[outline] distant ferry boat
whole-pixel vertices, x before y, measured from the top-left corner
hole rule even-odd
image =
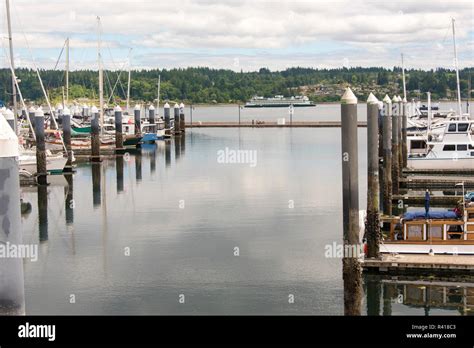
[[[307,107],[316,106],[316,104],[312,102],[305,96],[301,96],[285,97],[281,95],[277,95],[272,98],[267,98],[256,96],[246,103],[245,106],[247,108],[276,107],[289,107],[291,104],[295,107]]]

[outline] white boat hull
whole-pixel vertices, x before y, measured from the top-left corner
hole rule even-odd
[[[470,170],[474,170],[474,157],[470,158],[457,158],[459,159],[451,158],[447,159],[439,158],[408,158],[407,163],[407,168],[414,170],[428,170],[432,169],[437,170]]]
[[[383,253],[413,254],[429,254],[431,248],[434,254],[445,254],[454,255],[459,254],[474,255],[474,245],[460,244],[413,244],[391,243],[384,243],[380,245],[380,252]]]
[[[62,172],[67,162],[67,158],[66,158],[61,155],[56,156],[47,156],[46,163],[47,171],[50,173],[55,173]],[[19,157],[19,166],[20,170],[24,170],[31,174],[36,174],[37,171],[36,156],[28,155],[23,155]]]

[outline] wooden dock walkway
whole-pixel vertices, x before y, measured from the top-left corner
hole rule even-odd
[[[392,255],[383,253],[381,259],[365,259],[362,263],[363,271],[368,271],[384,273],[402,274],[413,273],[446,273],[459,274],[461,273],[474,274],[474,255],[439,255],[403,254]]]
[[[193,122],[193,124],[186,123],[186,128],[230,128],[234,127],[255,128],[306,128],[304,127],[313,128],[341,128],[341,121],[295,121],[291,124],[287,122],[285,125],[280,125],[275,121],[264,121],[264,123],[253,123],[248,121],[240,122],[209,122]],[[367,127],[367,123],[364,121],[358,121],[358,127]]]
[[[424,206],[425,202],[425,195],[400,194],[398,195],[393,195],[392,200],[393,204],[397,205],[399,201],[403,201],[403,204]],[[449,196],[444,196],[430,195],[430,204],[433,206],[455,206],[462,198],[462,196],[451,195]]]

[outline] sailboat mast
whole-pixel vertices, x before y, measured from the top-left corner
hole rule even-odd
[[[452,28],[453,36],[454,56],[454,60],[456,73],[457,89],[458,106],[459,114],[460,118],[462,115],[461,94],[460,89],[460,82],[458,65],[457,52],[456,42],[455,27],[455,20],[456,19],[452,18]]]
[[[15,70],[14,59],[13,49],[12,34],[11,26],[10,9],[10,5],[9,0],[6,0],[6,13],[7,17],[8,35],[10,55],[10,62],[12,73],[11,81],[12,85],[12,98],[14,118],[14,123],[15,133],[17,130],[17,98]]]
[[[69,38],[67,38],[66,41],[66,89],[65,102],[66,106],[68,104],[69,92]]]
[[[131,64],[129,61],[128,77],[127,94],[127,113],[130,107],[130,93],[131,75]]]
[[[100,117],[101,133],[103,132],[104,116],[104,112],[103,107],[104,109],[103,82],[103,71],[101,53],[101,34],[100,21],[100,17],[97,17],[98,25],[98,57],[99,79],[99,113]]]
[[[404,60],[404,56],[402,52],[401,56],[402,68],[402,75],[403,91],[404,99],[406,100],[407,95],[406,94],[406,84],[405,75]]]
[[[157,94],[157,116],[159,116],[159,112],[160,96],[160,88],[161,80],[161,76],[160,74],[158,79]]]

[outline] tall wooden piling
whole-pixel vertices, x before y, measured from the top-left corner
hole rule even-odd
[[[10,245],[19,247],[23,243],[21,229],[20,195],[19,172],[17,159],[19,155],[18,143],[18,139],[14,131],[2,115],[0,115],[0,220],[3,221],[0,230],[0,243],[4,245]],[[1,259],[0,266],[0,315],[25,315],[25,310],[24,281],[23,268],[23,258],[12,258],[6,257]]]
[[[184,109],[185,107],[184,103],[181,103],[179,106],[179,111],[180,129],[183,134],[185,131],[185,118]]]
[[[399,124],[398,97],[394,96],[392,99],[392,140],[391,138],[392,146],[392,194],[399,194],[399,170],[400,172],[399,163],[399,131],[398,133]]]
[[[155,109],[153,105],[150,105],[149,110],[149,123],[151,124],[155,124]]]
[[[392,201],[391,203],[392,195],[392,148],[391,144],[392,112],[392,105],[390,97],[386,95],[383,100],[384,104],[382,117],[383,115],[383,169],[383,213],[386,215],[392,215]]]
[[[135,134],[137,135],[141,134],[141,106],[137,104],[134,109],[134,122]]]
[[[408,149],[407,140],[407,130],[408,126],[407,122],[408,116],[407,103],[407,99],[404,97],[402,101],[403,110],[402,117],[402,168],[407,168]]]
[[[170,135],[171,134],[171,130],[170,113],[170,105],[167,103],[165,103],[164,108],[164,113],[165,129],[165,133],[166,135]]]
[[[116,153],[120,153],[124,151],[123,143],[122,122],[122,111],[121,107],[117,105],[114,109],[115,123],[115,149]]]
[[[175,102],[174,109],[174,134],[178,135],[181,133],[180,128],[180,122],[179,109],[179,105],[176,103]]]
[[[341,98],[341,129],[342,151],[343,205],[343,233],[344,249],[351,248],[357,248],[360,244],[359,239],[358,170],[358,152],[357,129],[357,99],[349,87]],[[344,311],[345,315],[361,315],[361,293],[362,295],[361,267],[357,255],[344,255],[343,262],[344,298]]]
[[[64,171],[69,172],[73,171],[72,170],[72,156],[71,133],[71,114],[68,108],[66,107],[63,111],[62,118],[63,140],[66,148],[67,154],[67,161],[65,166]]]
[[[41,108],[38,108],[35,113],[35,126],[36,142],[36,146],[37,174],[37,181],[39,185],[47,185],[47,167],[45,142],[44,123],[44,114]]]
[[[94,106],[91,109],[91,155],[90,160],[93,162],[99,162],[101,161],[100,154],[100,135],[99,124],[100,114],[98,109]]]
[[[367,153],[368,175],[367,198],[367,216],[365,229],[368,246],[368,257],[373,258],[377,258],[380,256],[379,251],[380,238],[379,205],[379,168],[378,164],[379,160],[378,153],[378,146],[379,142],[378,129],[379,103],[376,97],[371,93],[367,101]]]

